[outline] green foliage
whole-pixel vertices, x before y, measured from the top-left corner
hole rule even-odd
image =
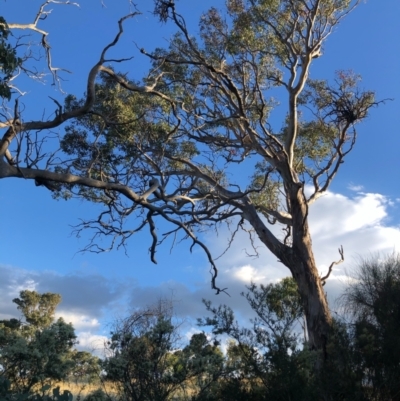
[[[273,171],[267,163],[263,162],[258,162],[255,167],[255,171],[251,179],[251,183],[249,187],[251,191],[250,196],[252,203],[263,213],[265,217],[269,218],[268,212],[272,210],[278,210],[280,203],[279,190],[281,187],[281,182],[269,178],[273,175]]]
[[[300,98],[300,104],[309,104],[315,107],[316,114],[319,118],[318,123],[322,120],[327,122],[327,127],[332,129],[338,124],[343,127],[360,121],[367,116],[368,111],[375,101],[375,97],[373,92],[369,91],[364,92],[359,89],[358,85],[362,78],[352,71],[337,71],[335,79],[335,87],[331,86],[327,81],[321,80],[309,80],[305,89]]]
[[[311,375],[313,362],[313,358],[306,348],[302,349],[299,340],[299,335],[295,330],[303,313],[296,284],[292,278],[286,278],[277,284],[257,287],[255,284],[249,285],[247,294],[243,294],[256,314],[256,318],[252,319],[252,329],[241,327],[235,320],[233,312],[228,306],[213,308],[209,302],[205,302],[207,308],[214,316],[198,321],[202,325],[211,325],[215,335],[226,334],[233,339],[228,348],[227,368],[229,373],[228,378],[224,385],[230,391],[236,389],[242,397],[254,397],[254,399],[295,400],[312,400],[315,395],[314,384]],[[238,383],[238,377],[243,381]]]
[[[80,382],[91,383],[95,381],[99,378],[101,371],[101,362],[99,358],[94,356],[90,352],[82,351],[78,351],[74,349],[70,353],[67,358],[70,359],[73,366],[69,374],[69,378],[73,380],[78,384]]]
[[[21,291],[20,297],[14,300],[24,315],[27,323],[22,323],[14,319],[0,322],[0,364],[2,368],[0,372],[1,387],[5,395],[11,399],[43,397],[50,388],[53,381],[59,381],[67,378],[73,366],[73,362],[69,357],[72,348],[76,342],[76,337],[72,325],[64,322],[62,318],[54,322],[54,311],[61,298],[58,294],[39,294],[33,291]],[[61,394],[55,390],[51,399],[63,401],[68,399],[66,393]]]
[[[165,152],[180,156],[193,156],[197,151],[192,141],[177,141],[169,123],[161,117],[167,113],[167,105],[165,101],[155,97],[145,97],[124,88],[111,79],[106,74],[102,74],[96,85],[96,102],[91,113],[73,122],[66,127],[66,131],[61,143],[61,148],[66,154],[76,156],[77,159],[68,171],[80,175],[83,171],[88,177],[104,181],[115,181],[116,171],[121,171],[124,176],[124,180],[132,180],[133,187],[137,192],[142,192],[146,183],[144,179],[148,174],[148,169],[140,158],[147,152],[160,169],[164,169],[168,164],[164,156]],[[80,188],[78,193],[91,201],[109,203],[110,199],[103,192],[88,188]],[[66,110],[72,110],[82,105],[85,100],[78,100],[71,96],[67,96],[65,104]],[[74,189],[70,186],[65,186],[66,191]],[[171,163],[176,167],[178,163]]]
[[[4,18],[0,15],[0,98],[5,98],[9,100],[11,97],[11,90],[9,86],[8,87],[8,82],[12,76],[13,72],[21,65],[22,61],[16,54],[16,49],[11,46],[7,41],[8,37],[10,33],[6,22]]]
[[[109,345],[109,352],[113,352],[113,356],[106,358],[102,364],[105,375],[104,380],[113,382],[118,385],[120,394],[128,399],[148,399],[167,400],[180,384],[184,378],[181,371],[178,367],[179,362],[173,357],[176,329],[172,323],[171,317],[161,303],[160,309],[152,308],[136,312],[119,324],[113,333]]]
[[[168,49],[157,49],[150,57],[154,67],[143,81],[156,91],[150,96],[143,95],[138,88],[139,83],[128,79],[125,74],[119,74],[125,85],[119,85],[108,73],[102,72],[96,86],[96,99],[92,112],[68,124],[61,146],[64,152],[75,159],[71,165],[57,168],[58,172],[69,172],[108,182],[127,183],[136,193],[143,193],[146,188],[146,177],[158,176],[165,191],[198,200],[197,209],[204,210],[205,215],[227,215],[227,204],[214,195],[216,183],[224,188],[231,188],[225,169],[232,163],[242,163],[248,155],[254,157],[254,171],[248,187],[251,199],[261,212],[270,217],[271,210],[285,209],[287,205],[281,200],[282,180],[273,163],[260,149],[267,149],[276,157],[284,145],[285,140],[296,129],[294,172],[307,175],[302,181],[307,181],[325,166],[334,168],[337,150],[353,140],[352,134],[341,137],[343,130],[338,122],[348,121],[353,114],[352,123],[363,119],[374,102],[372,92],[360,92],[355,74],[342,72],[338,74],[334,85],[306,79],[304,93],[298,98],[298,105],[305,111],[304,120],[299,118],[294,129],[291,113],[278,131],[268,123],[272,109],[278,104],[268,92],[273,86],[281,86],[289,91],[294,88],[308,52],[311,58],[310,48],[320,46],[330,31],[350,9],[351,1],[296,2],[290,1],[243,1],[233,0],[227,2],[226,16],[213,7],[200,18],[200,38],[195,38],[189,34],[183,21],[175,20],[171,11],[174,7],[171,2],[156,1],[155,12],[163,22],[173,19],[180,31],[173,37]],[[121,216],[125,208],[118,205],[114,194],[107,196],[101,191],[84,187],[77,189],[66,184],[56,196],[68,198],[72,192],[95,202],[102,202],[118,210]],[[64,108],[69,111],[83,105],[85,100],[68,96]],[[105,221],[101,224],[106,233],[116,232],[117,225],[105,227],[111,222]],[[114,213],[110,213],[110,221],[117,220]],[[288,70],[294,80],[284,77]],[[211,180],[201,179],[201,175],[208,176]],[[193,203],[187,202],[188,211]],[[326,175],[319,174],[318,180]]]
[[[217,343],[212,344],[204,333],[193,334],[190,340],[189,345],[184,348],[182,352],[178,353],[179,363],[183,366],[186,373],[186,382],[184,386],[192,394],[192,401],[198,401],[210,399],[219,386],[219,381],[224,375],[224,357]]]
[[[48,327],[53,322],[55,310],[58,305],[61,301],[61,296],[58,294],[48,293],[40,294],[34,291],[26,290],[20,292],[20,298],[16,298],[12,301],[18,305],[18,309],[20,310],[29,326],[34,329],[42,329]]]
[[[214,400],[223,400],[223,394],[237,394],[237,399],[262,400],[281,400],[318,401],[324,399],[333,400],[366,401],[365,389],[362,384],[366,374],[358,361],[356,344],[348,327],[339,321],[335,321],[327,347],[329,358],[325,359],[318,351],[309,351],[307,342],[300,340],[299,326],[303,313],[297,286],[292,278],[285,278],[280,283],[257,287],[254,283],[248,287],[248,292],[244,295],[257,316],[252,321],[252,328],[240,327],[235,320],[232,310],[225,306],[215,308],[207,301],[206,308],[212,313],[212,317],[200,320],[201,325],[212,325],[215,335],[226,334],[232,339],[228,346],[224,380],[220,381]]]
[[[318,395],[322,395],[329,396],[328,400],[361,401],[371,400],[368,396],[368,386],[365,386],[365,374],[362,367],[358,362],[357,351],[355,345],[355,340],[348,325],[339,320],[335,320],[333,325],[332,332],[327,345],[327,352],[329,356],[321,365],[318,371],[311,371],[314,380]]]
[[[155,11],[162,21],[172,20],[180,30],[173,38],[168,49],[158,49],[152,54],[154,77],[164,70],[166,76],[158,80],[157,88],[177,100],[177,105],[184,104],[179,130],[183,135],[205,145],[201,149],[206,159],[210,151],[214,155],[209,164],[213,170],[222,165],[227,169],[230,163],[243,163],[246,158],[252,158],[254,170],[247,188],[252,204],[271,221],[276,222],[273,211],[287,209],[288,200],[282,197],[284,178],[268,154],[281,159],[280,150],[288,151],[287,138],[294,137],[293,173],[302,176],[302,182],[314,181],[317,191],[324,187],[318,183],[340,166],[337,162],[339,153],[344,157],[353,146],[355,139],[354,132],[343,133],[350,125],[363,119],[374,102],[373,92],[361,92],[356,86],[360,78],[350,72],[339,72],[333,85],[310,80],[305,65],[321,55],[322,44],[333,28],[354,5],[351,1],[264,1],[231,0],[226,2],[226,13],[213,7],[202,15],[199,25],[200,31],[199,39],[191,36],[180,16],[175,13],[175,6],[168,2],[157,1]],[[277,104],[269,90],[278,85],[289,92],[288,100],[298,89],[300,96],[294,110],[289,103],[287,118],[277,130],[269,121],[270,113]],[[233,187],[237,182],[216,181],[225,188]],[[218,205],[210,195],[211,201],[203,203],[205,209]],[[221,219],[222,212],[214,214]]]
[[[50,391],[51,386],[47,385],[43,386],[40,391],[43,394],[20,393],[16,393],[11,390],[11,385],[10,381],[4,378],[0,377],[0,396],[1,401],[73,401],[73,394],[68,390],[64,390],[61,394],[59,385],[51,390],[51,395],[43,393]]]
[[[118,385],[120,397],[125,399],[148,400],[172,400],[180,394],[190,394],[193,400],[205,400],[215,391],[218,380],[224,372],[224,357],[217,344],[211,344],[204,333],[194,334],[189,344],[182,349],[178,349],[178,326],[174,325],[166,301],[162,301],[158,306],[135,312],[129,317],[118,324],[116,329],[113,333],[109,345],[109,350],[113,355],[105,359],[101,366],[105,373],[104,379],[106,383],[110,381]]]
[[[326,349],[328,358],[323,358],[320,353],[308,350],[307,343],[301,344],[295,324],[303,314],[294,279],[288,278],[275,285],[256,287],[253,283],[245,295],[256,316],[251,329],[240,327],[236,321],[232,310],[226,306],[214,307],[207,301],[206,306],[213,316],[199,322],[204,325],[211,325],[215,335],[226,334],[233,339],[228,346],[225,377],[214,392],[215,400],[223,400],[222,394],[238,394],[236,399],[263,400],[327,400],[368,401],[397,400],[399,395],[400,337],[400,256],[393,255],[384,259],[372,258],[361,263],[342,300],[343,304],[352,315],[354,320],[349,324],[335,319]]]
[[[343,298],[343,303],[354,318],[354,329],[353,333],[355,342],[354,346],[358,356],[358,363],[365,375],[365,380],[370,389],[370,398],[378,400],[398,399],[400,392],[400,383],[398,379],[400,374],[400,255],[393,254],[384,258],[375,257],[361,261],[355,272],[353,281],[349,285]]]
[[[291,348],[293,341],[296,342],[296,337],[290,336],[295,324],[298,323],[303,314],[303,310],[301,304],[297,286],[293,278],[286,278],[277,284],[261,285],[259,289],[255,284],[251,284],[248,288],[249,292],[241,294],[245,297],[256,314],[256,318],[252,321],[254,332],[257,337],[258,342],[262,341],[264,347],[272,343],[278,343],[283,341],[282,345],[287,349]],[[211,303],[205,302],[207,309],[213,314],[213,318],[200,319],[199,324],[213,326],[213,332],[218,335],[224,333],[232,336],[238,342],[242,334],[246,336],[249,334],[246,330],[241,330],[235,321],[233,312],[228,306],[221,306],[217,308],[211,307]]]

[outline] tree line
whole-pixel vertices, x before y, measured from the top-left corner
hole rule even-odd
[[[300,401],[325,400],[378,401],[400,401],[400,256],[394,254],[384,259],[372,258],[362,262],[341,298],[342,314],[334,318],[334,328],[327,345],[330,358],[316,370],[321,359],[316,350],[312,349],[304,332],[304,312],[299,291],[293,278],[286,278],[276,284],[260,285],[251,284],[243,295],[255,313],[255,318],[244,325],[236,320],[234,313],[227,305],[215,306],[206,301],[207,317],[198,320],[199,327],[207,328],[207,332],[194,333],[186,343],[182,342],[179,322],[174,318],[172,303],[164,299],[143,309],[137,309],[128,316],[116,322],[108,340],[104,345],[105,356],[101,359],[89,353],[75,350],[77,339],[73,327],[62,319],[54,320],[55,310],[61,299],[60,295],[49,293],[41,294],[30,290],[21,291],[20,297],[13,300],[23,315],[23,319],[0,320],[0,399],[6,401],[36,400],[41,401],[57,400],[62,401],[73,400],[73,394],[55,385],[61,381],[69,382],[96,383],[99,388],[85,397],[86,401],[114,401],[177,400],[206,401],[241,400],[258,401],[265,400]],[[226,342],[225,353],[221,349],[222,341]],[[83,396],[74,394],[78,400]]]

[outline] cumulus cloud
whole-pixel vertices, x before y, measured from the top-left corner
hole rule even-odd
[[[387,215],[388,199],[379,194],[363,193],[358,194],[352,198],[329,192],[310,207],[310,226],[313,236],[324,237],[340,236],[370,227],[375,227],[379,226]]]

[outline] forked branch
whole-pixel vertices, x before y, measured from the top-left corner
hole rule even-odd
[[[341,258],[340,259],[340,260],[332,262],[328,269],[328,273],[323,277],[321,279],[322,285],[325,285],[326,281],[329,277],[335,265],[338,265],[344,262],[344,253],[343,246],[339,246],[341,247],[338,250]]]

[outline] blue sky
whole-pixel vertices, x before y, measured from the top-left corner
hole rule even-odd
[[[245,317],[248,313],[247,306],[239,294],[250,280],[266,283],[288,275],[288,271],[263,248],[258,259],[246,257],[245,250],[249,245],[244,235],[240,235],[234,246],[218,261],[220,286],[229,288],[230,297],[214,295],[210,288],[209,266],[203,253],[197,249],[191,254],[186,243],[178,244],[171,252],[168,244],[157,252],[158,265],[151,264],[148,253],[149,239],[145,232],[131,239],[127,257],[122,250],[103,254],[77,253],[87,243],[90,233],[85,233],[80,239],[72,235],[71,225],[79,224],[79,218],[95,216],[98,206],[75,200],[67,202],[53,200],[49,191],[28,181],[8,179],[0,181],[1,222],[0,235],[0,319],[18,315],[11,301],[24,288],[61,293],[63,300],[58,313],[74,324],[80,335],[81,346],[94,347],[109,332],[109,325],[116,316],[123,316],[129,309],[154,302],[161,296],[174,297],[177,314],[193,320],[204,315],[201,299],[205,298],[230,305]],[[322,273],[337,256],[337,247],[344,245],[346,262],[336,269],[326,287],[329,299],[334,299],[338,295],[349,272],[359,256],[394,251],[400,242],[400,161],[399,157],[400,93],[400,25],[398,21],[400,6],[399,0],[369,1],[362,4],[342,22],[325,44],[323,57],[317,60],[311,71],[312,78],[333,78],[335,70],[351,69],[362,75],[364,88],[375,90],[378,99],[395,98],[372,111],[370,117],[358,129],[359,137],[354,151],[346,160],[328,194],[313,205],[310,211],[310,220],[316,257]],[[73,72],[64,76],[63,90],[79,97],[84,91],[88,71],[97,60],[101,50],[114,36],[117,30],[116,21],[129,11],[129,2],[124,0],[83,0],[79,7],[52,4],[53,12],[40,26],[48,31],[54,64]],[[143,47],[149,50],[166,45],[174,29],[172,25],[160,25],[151,15],[152,2],[141,0],[135,2],[142,14],[126,22],[124,36],[111,56],[135,58],[117,67],[132,79],[140,79],[147,70],[147,62],[137,49]],[[50,116],[55,108],[48,95],[63,103],[64,95],[51,86],[49,77],[46,86],[21,77],[16,82],[20,89],[27,92],[19,101],[25,105],[24,119],[40,119],[42,115]],[[15,0],[1,3],[0,13],[8,22],[28,23],[32,21],[41,2],[34,0]],[[220,0],[209,1],[179,0],[178,7],[186,18],[191,32],[196,33],[199,14],[210,6],[222,7],[224,2]],[[228,233],[222,229],[217,236],[212,232],[204,239],[216,255],[224,249]],[[41,38],[33,34],[25,40],[37,41]],[[282,105],[275,113],[285,113]],[[57,132],[62,134],[63,126]]]

